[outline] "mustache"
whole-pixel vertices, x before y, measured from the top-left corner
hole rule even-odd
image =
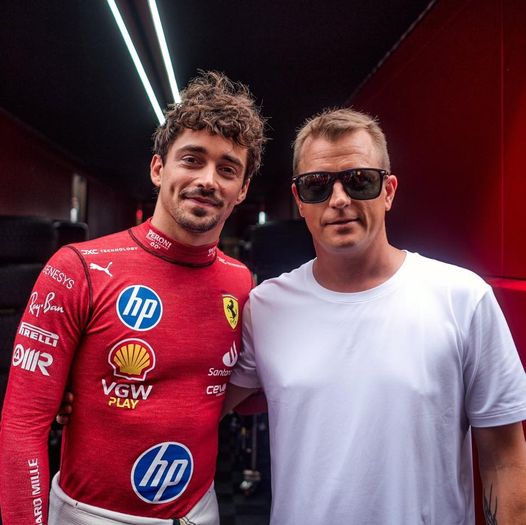
[[[223,200],[214,195],[215,191],[214,189],[198,188],[194,189],[185,189],[181,191],[180,196],[185,199],[200,198],[204,199],[211,204],[215,206],[220,207],[224,204]]]

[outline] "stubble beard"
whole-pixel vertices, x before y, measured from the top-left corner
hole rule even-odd
[[[174,209],[172,215],[177,224],[187,231],[194,233],[204,233],[213,229],[218,225],[220,218],[219,214],[215,214],[207,217],[207,210],[206,210],[197,206],[188,211],[184,211],[179,208]]]

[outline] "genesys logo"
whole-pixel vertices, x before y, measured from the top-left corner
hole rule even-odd
[[[36,350],[37,349],[25,348],[22,344],[17,344],[13,352],[12,364],[15,368],[19,366],[23,369],[32,372],[38,371],[44,375],[49,376],[47,368],[51,366],[53,362],[53,358],[50,354]]]
[[[146,331],[156,327],[162,316],[163,308],[161,300],[154,290],[143,285],[134,285],[126,288],[121,292],[117,300],[116,308],[119,319],[128,327],[140,331]]]
[[[56,303],[55,299],[56,295],[55,292],[49,292],[41,301],[38,293],[36,291],[31,294],[30,299],[28,306],[29,312],[36,317],[39,317],[41,313],[46,314],[55,312],[63,314],[65,312],[64,307]]]
[[[133,466],[131,474],[131,481],[134,493],[142,500],[148,503],[157,504],[173,501],[182,495],[186,489],[192,477],[194,465],[193,457],[187,446],[177,442],[163,442],[149,448],[138,457]]]
[[[43,274],[49,277],[65,287],[66,289],[70,290],[74,287],[75,283],[74,279],[68,277],[66,273],[65,273],[60,269],[47,264],[42,271]]]
[[[18,331],[19,335],[23,336],[49,346],[56,347],[58,343],[59,339],[58,335],[54,333],[35,326],[26,322],[22,322],[20,326]]]
[[[144,381],[147,375],[155,366],[155,354],[152,347],[144,341],[140,339],[129,338],[119,342],[109,351],[108,360],[114,371],[115,376],[137,381]]]

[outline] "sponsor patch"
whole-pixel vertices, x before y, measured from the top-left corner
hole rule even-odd
[[[113,277],[113,276],[110,271],[110,268],[113,262],[109,262],[107,266],[103,267],[95,263],[90,263],[89,267],[91,270],[95,270],[100,271],[106,273],[109,277]]]
[[[167,250],[171,247],[172,243],[165,238],[158,234],[153,231],[154,230],[149,229],[148,234],[147,232],[146,238],[151,241],[150,244],[154,249],[164,248],[162,249]]]
[[[232,329],[235,329],[238,323],[239,317],[239,307],[238,300],[234,296],[228,295],[223,295],[223,307],[225,316],[228,322]]]
[[[209,385],[206,389],[207,396],[208,395],[213,395],[217,397],[224,395],[226,391],[227,383],[222,383],[224,384]]]
[[[21,344],[17,344],[14,349],[13,353],[12,364],[15,367],[19,366],[23,369],[31,372],[40,371],[44,376],[49,376],[47,369],[53,362],[53,357],[49,354],[35,349],[25,348]]]
[[[51,278],[69,290],[70,290],[74,287],[75,283],[74,279],[67,276],[63,271],[48,264],[42,270],[43,274]]]
[[[193,474],[193,458],[191,452],[185,445],[175,442],[165,442],[153,446],[141,454],[134,463],[131,474],[131,481],[134,492],[140,499],[148,503],[157,504],[173,501],[184,493]]]
[[[28,470],[31,486],[31,492],[33,507],[33,514],[35,519],[34,523],[39,524],[43,523],[43,501],[41,495],[42,491],[41,487],[40,474],[38,459],[35,458],[27,460],[29,472]]]
[[[119,408],[134,410],[141,401],[147,400],[153,388],[153,385],[139,385],[113,382],[109,383],[103,378],[102,381],[103,392],[108,399],[108,406]]]
[[[222,360],[224,365],[228,367],[233,367],[236,363],[238,359],[238,354],[235,341],[234,341],[228,352],[224,354]]]
[[[115,376],[137,381],[144,381],[147,375],[155,366],[155,354],[151,346],[143,340],[130,338],[120,341],[111,349],[108,358],[109,364],[113,367]]]
[[[140,331],[146,331],[155,327],[161,319],[163,309],[161,300],[155,291],[150,288],[143,285],[134,285],[126,288],[120,293],[116,304],[116,308],[119,319],[128,327]]]
[[[56,334],[35,326],[30,324],[26,322],[22,322],[19,328],[18,333],[20,335],[39,342],[49,346],[56,347],[60,337]]]
[[[102,248],[102,249],[97,248],[87,249],[82,249],[80,250],[83,255],[96,255],[110,253],[115,253],[124,252],[135,251],[139,248],[135,246],[130,246],[128,247]]]
[[[64,310],[63,306],[56,304],[55,299],[56,295],[55,292],[49,292],[46,296],[43,301],[40,301],[38,292],[35,291],[31,294],[30,299],[28,306],[28,309],[31,314],[37,317],[39,317],[41,313],[45,314],[54,312],[59,313],[64,313]]]

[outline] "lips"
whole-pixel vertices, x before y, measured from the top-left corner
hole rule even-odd
[[[200,191],[186,192],[182,191],[181,196],[182,198],[188,200],[192,200],[198,204],[208,206],[219,207],[223,204],[221,200],[216,198],[212,196],[205,195]]]
[[[347,225],[354,222],[358,222],[360,220],[357,218],[347,218],[343,219],[339,219],[330,221],[326,221],[325,224],[327,226],[333,225],[337,226],[342,225]]]

